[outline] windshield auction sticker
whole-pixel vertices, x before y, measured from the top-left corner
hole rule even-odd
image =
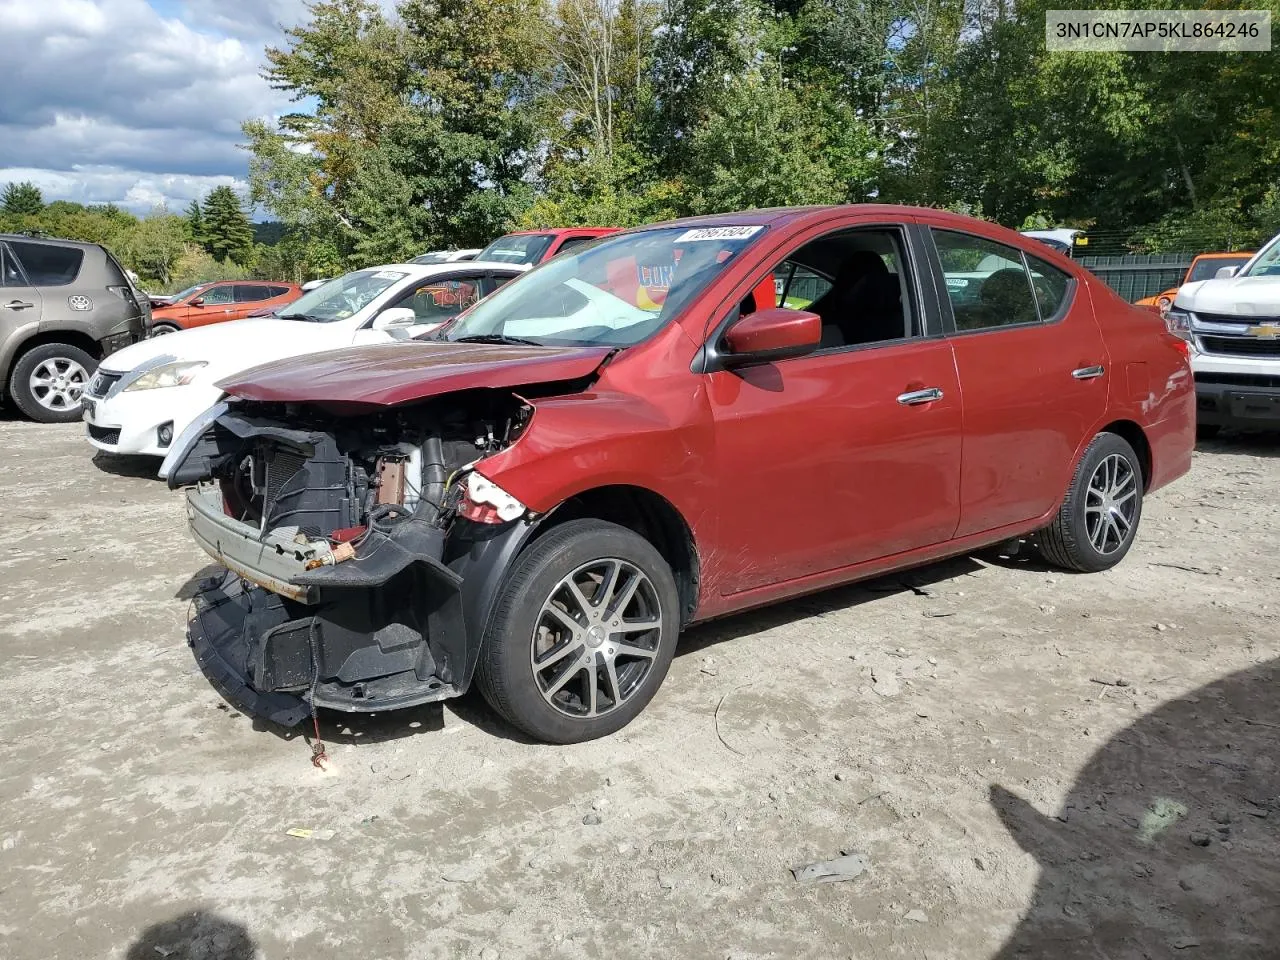
[[[690,229],[676,238],[674,243],[716,240],[740,240],[752,237],[763,228],[758,225],[752,226],[732,226]]]
[[[1116,52],[1265,52],[1271,50],[1271,12],[1267,10],[1188,10],[1050,10],[1046,12],[1046,47],[1050,51]]]

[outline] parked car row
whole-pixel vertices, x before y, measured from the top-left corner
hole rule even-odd
[[[610,233],[567,251],[554,232],[502,240],[476,261],[359,270],[308,293],[276,316],[148,340],[108,359],[90,391],[89,428],[97,445],[164,453],[160,474],[185,493],[194,540],[228,572],[202,584],[187,637],[204,675],[238,707],[284,725],[298,724],[316,708],[375,713],[456,696],[476,684],[496,712],[531,737],[564,744],[609,734],[635,719],[663,683],[680,632],[692,623],[989,545],[1028,538],[1050,563],[1075,571],[1106,570],[1133,545],[1145,496],[1189,469],[1196,406],[1187,338],[1174,335],[1155,312],[1126,304],[1094,276],[1036,240],[957,214],[888,205],[742,212]],[[524,257],[554,257],[529,271]]]

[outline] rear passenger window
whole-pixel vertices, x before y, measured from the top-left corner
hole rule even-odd
[[[1033,288],[1042,320],[1048,320],[1056,316],[1064,305],[1070,284],[1071,278],[1067,273],[1035,257],[1028,255],[1026,259],[1030,268]]]
[[[1018,249],[972,235],[933,229],[933,236],[940,260],[957,330],[965,331],[1039,322],[1039,316],[1030,278]]]
[[[21,264],[32,286],[55,286],[71,284],[77,277],[84,257],[83,250],[49,244],[32,243],[14,240],[9,245]]]
[[[234,288],[236,302],[245,303],[256,302],[269,299],[270,295],[270,288],[262,285],[240,284]]]
[[[269,289],[269,296],[272,298],[288,295],[290,292],[290,288],[283,286],[271,286]]]

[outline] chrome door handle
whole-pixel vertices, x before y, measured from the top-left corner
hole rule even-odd
[[[932,387],[900,394],[897,398],[898,403],[905,405],[918,405],[932,402],[943,399],[943,391],[936,387]]]
[[[1097,378],[1103,376],[1105,372],[1104,366],[1100,365],[1082,367],[1072,371],[1072,377],[1078,380],[1087,380]]]
[[[14,300],[4,305],[6,309],[18,311],[20,310],[33,308],[35,304],[18,300]]]

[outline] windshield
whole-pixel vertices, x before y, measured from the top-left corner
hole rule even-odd
[[[448,262],[450,255],[448,252],[440,251],[435,252],[430,252],[413,258],[410,262],[420,264],[435,264]]]
[[[1248,254],[1237,257],[1219,257],[1202,259],[1195,262],[1187,279],[1187,283],[1213,279],[1219,270],[1226,267],[1240,267],[1249,260]]]
[[[1252,277],[1280,275],[1280,236],[1276,236],[1262,251],[1257,254],[1248,267],[1240,271],[1239,276],[1248,276]]]
[[[483,250],[475,259],[482,261],[492,261],[517,264],[536,264],[549,248],[554,238],[551,234],[519,234],[500,237]]]
[[[589,345],[628,346],[641,341],[671,320],[765,229],[761,225],[702,228],[657,228],[614,237],[557,258],[507,285],[466,312],[441,332],[441,338],[453,341],[473,339],[514,340],[544,345]]]
[[[304,320],[314,322],[332,322],[347,319],[361,310],[392,285],[408,276],[404,271],[371,269],[352,272],[308,292],[288,305],[278,316],[282,319]]]

